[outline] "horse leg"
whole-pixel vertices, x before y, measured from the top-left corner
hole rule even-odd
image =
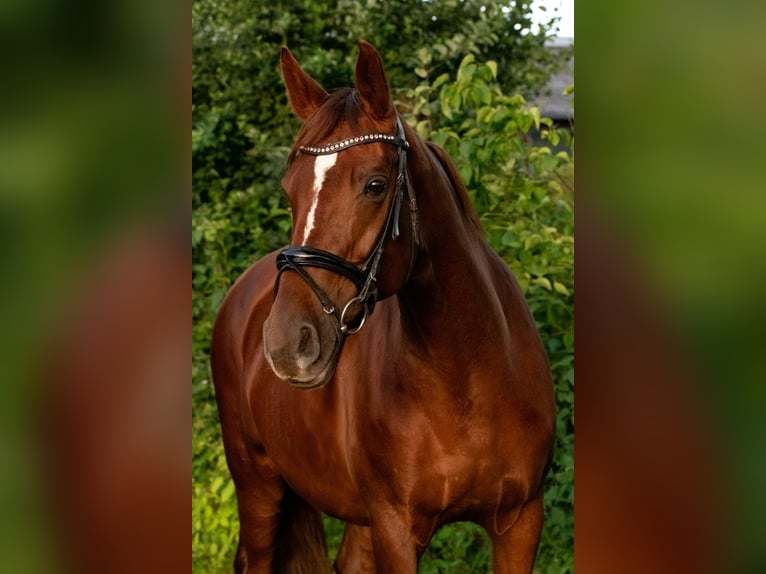
[[[345,528],[342,542],[334,566],[337,573],[342,574],[367,573],[374,574],[376,570],[370,528],[347,523]]]
[[[526,503],[519,512],[518,516],[510,528],[499,535],[493,528],[488,529],[493,543],[493,573],[498,574],[532,574],[543,521],[543,501],[541,496]]]
[[[425,549],[431,534],[432,524],[421,523],[413,517],[407,515],[389,507],[384,511],[371,514],[371,537],[377,574],[416,574],[418,561]]]
[[[284,485],[280,477],[275,477],[257,484],[249,484],[247,489],[237,488],[237,498],[240,524],[239,541],[234,566],[235,574],[270,574],[272,570],[272,562],[280,511],[280,506],[284,491]]]

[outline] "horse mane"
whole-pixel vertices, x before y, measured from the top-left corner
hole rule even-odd
[[[425,142],[428,148],[436,158],[446,173],[449,179],[461,211],[469,223],[482,238],[485,235],[478,215],[470,199],[467,189],[460,176],[450,156],[440,147],[432,142]]]
[[[303,124],[299,132],[294,146],[288,158],[288,166],[298,154],[298,147],[305,145],[320,145],[342,120],[348,122],[352,128],[356,128],[363,113],[361,103],[357,91],[348,87],[343,87],[331,92],[314,114]]]

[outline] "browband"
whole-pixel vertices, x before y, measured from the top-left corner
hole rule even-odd
[[[369,134],[347,138],[343,140],[322,146],[301,146],[298,148],[300,152],[311,155],[325,155],[335,153],[357,145],[379,142],[396,145],[405,150],[409,149],[409,144],[403,136],[379,133],[377,134]]]

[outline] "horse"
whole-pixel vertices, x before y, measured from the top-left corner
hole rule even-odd
[[[555,430],[555,401],[548,359],[519,285],[501,258],[490,249],[459,173],[443,149],[420,139],[395,110],[381,58],[374,47],[360,40],[354,87],[328,92],[304,71],[290,51],[283,46],[280,61],[290,107],[304,122],[288,159],[282,184],[290,203],[292,218],[291,246],[263,257],[239,277],[222,303],[213,332],[211,362],[227,461],[236,489],[240,526],[234,569],[237,573],[330,572],[320,512],[342,519],[347,524],[334,566],[335,572],[412,574],[435,531],[447,522],[472,521],[483,527],[491,538],[493,572],[504,574],[532,573],[543,520],[543,481],[550,463]]]

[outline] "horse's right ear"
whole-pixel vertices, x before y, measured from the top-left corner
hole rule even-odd
[[[305,121],[324,101],[328,95],[326,91],[312,78],[303,71],[297,61],[288,48],[283,46],[281,50],[281,56],[280,63],[289,102],[295,114]]]

